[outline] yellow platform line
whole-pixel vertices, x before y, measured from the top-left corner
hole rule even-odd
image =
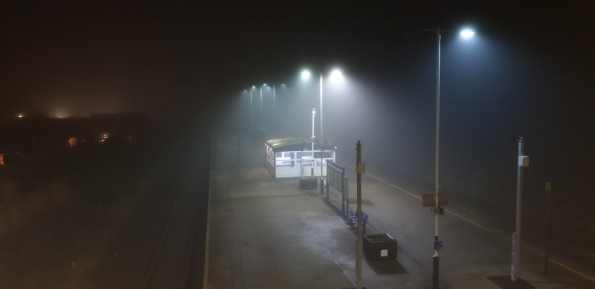
[[[423,198],[416,194],[415,194],[395,185],[388,182],[371,174],[368,174],[370,177],[385,184],[405,193],[411,196],[420,200]],[[485,229],[483,226],[471,220],[451,211],[452,210],[445,209],[445,211],[452,215],[461,219],[481,229]]]
[[[555,260],[556,259],[548,258],[551,262],[578,275],[582,277],[591,281],[595,282],[595,278],[585,274],[562,263]],[[541,257],[544,257],[542,254]]]
[[[549,258],[550,261],[555,264],[582,277],[588,280],[595,282],[595,278],[594,278],[568,266],[560,262],[555,260],[556,259]],[[370,177],[389,186],[394,188],[422,201],[422,198],[418,195],[401,188],[371,174],[366,174]],[[446,212],[459,218],[479,228],[486,229],[479,224],[449,210],[445,209]],[[542,257],[544,256],[538,253],[536,253]]]

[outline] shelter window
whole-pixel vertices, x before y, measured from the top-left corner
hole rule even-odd
[[[279,152],[275,154],[276,158],[276,165],[282,167],[286,166],[290,167],[294,167],[295,165],[294,153],[292,152]]]

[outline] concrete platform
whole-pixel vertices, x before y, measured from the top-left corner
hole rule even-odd
[[[216,142],[211,173],[211,189],[206,287],[210,289],[227,288],[355,288],[356,233],[343,217],[337,203],[338,198],[331,193],[329,199],[318,190],[299,190],[299,179],[273,179],[264,167],[263,149],[258,144],[253,148],[251,139],[242,139],[238,154],[237,137],[219,137]],[[434,216],[427,208],[422,208],[415,192],[397,190],[395,185],[366,176],[362,185],[367,201],[362,209],[371,216],[368,222],[368,234],[381,232],[388,233],[398,241],[398,256],[397,260],[381,261],[363,260],[363,285],[369,288],[432,288],[432,251]],[[441,217],[441,240],[445,241],[441,255],[440,288],[475,289],[480,288],[492,289],[504,288],[489,280],[489,276],[504,276],[510,273],[510,245],[507,232],[500,232],[454,208]],[[527,283],[537,288],[595,288],[593,283],[557,267],[548,279],[539,274],[539,258],[525,252],[519,274]],[[352,176],[350,188],[356,188]],[[350,197],[355,197],[355,191],[350,191]]]

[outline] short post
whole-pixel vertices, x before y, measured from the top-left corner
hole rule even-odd
[[[551,191],[552,187],[550,182],[547,182],[545,186],[546,196],[546,232],[546,241],[545,256],[544,273],[547,277],[548,271],[549,255],[551,242],[552,224],[552,218],[550,210],[550,203]]]
[[[341,189],[341,195],[342,213],[344,217],[346,213],[346,207],[345,203],[346,203],[345,197],[346,191],[346,185],[347,181],[344,175],[342,175],[341,184],[342,184]]]
[[[329,195],[329,188],[330,190],[329,186],[329,182],[327,181],[326,180],[325,184],[327,196],[327,200],[330,200]]]
[[[357,247],[356,270],[356,277],[357,289],[362,288],[362,270],[363,248],[363,231],[362,222],[363,216],[361,206],[362,201],[361,194],[361,176],[365,171],[365,164],[361,162],[361,143],[358,139],[357,146],[357,160],[356,164],[357,180]]]
[[[320,194],[323,195],[324,195],[324,181],[321,177],[320,182]]]
[[[344,206],[343,214],[345,215],[348,210],[348,205],[349,189],[349,185],[348,178],[344,176],[343,177],[343,186],[342,199]]]

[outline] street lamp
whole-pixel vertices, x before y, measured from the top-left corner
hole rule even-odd
[[[286,97],[287,86],[286,85],[282,83],[280,86],[281,92],[281,107],[282,115],[286,113],[288,104]],[[286,117],[284,116],[281,118],[282,126],[281,130],[282,134],[285,134],[285,124],[286,120],[285,119]]]
[[[275,127],[274,126],[275,137],[276,135],[277,122],[276,119],[276,100],[275,85],[273,85],[273,123]]]
[[[320,141],[323,141],[323,76],[321,73],[319,83],[320,89],[319,87],[320,98],[319,96],[320,104]],[[343,81],[343,76],[342,72],[338,69],[333,69],[330,75],[330,78],[332,81],[339,82]],[[303,80],[307,80],[311,77],[311,73],[307,70],[303,70],[301,73],[301,77]]]
[[[263,127],[263,97],[262,88],[267,86],[265,82],[260,88],[260,125],[259,129],[262,129]]]
[[[277,124],[276,109],[276,85],[273,84],[272,86],[273,102],[273,108],[272,121],[272,125],[274,125],[273,129],[276,135]],[[270,85],[269,88],[271,88]],[[283,83],[282,86],[284,85]],[[265,85],[266,87],[266,84]]]
[[[437,58],[436,81],[436,120],[435,143],[435,219],[435,237],[434,244],[433,267],[433,276],[432,274],[433,288],[435,289],[439,289],[439,251],[442,247],[442,243],[439,239],[438,229],[439,219],[439,174],[440,130],[440,86],[441,52],[441,32],[449,32],[453,30],[443,30],[439,27],[431,30],[424,30],[427,31],[436,32],[437,42]],[[464,38],[471,38],[475,33],[469,29],[463,29],[460,34]]]
[[[252,94],[253,90],[257,87],[253,86],[250,89],[250,134],[254,133],[253,132],[253,101]]]
[[[314,176],[314,149],[315,131],[315,118],[316,112],[314,107],[312,110],[312,127],[311,146],[311,151],[312,155],[311,164],[311,176]]]
[[[467,39],[473,37],[474,33],[475,35],[474,31],[473,31],[469,29],[463,29],[460,33],[460,34],[462,37]]]

